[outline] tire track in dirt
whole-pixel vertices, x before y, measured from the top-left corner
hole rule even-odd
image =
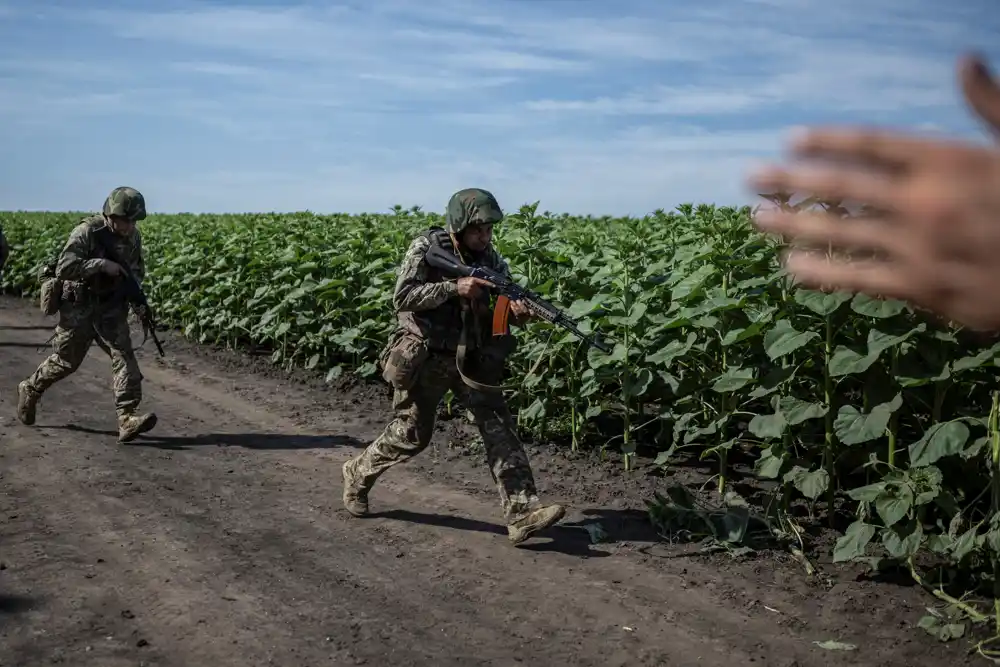
[[[129,446],[116,445],[107,358],[95,347],[79,371],[45,394],[34,429],[15,423],[13,386],[43,358],[35,349],[49,331],[5,328],[50,323],[23,305],[5,299],[0,310],[0,351],[6,379],[0,404],[0,558],[8,567],[0,573],[2,591],[35,599],[34,608],[0,616],[0,666],[48,663],[59,657],[72,665],[315,665],[336,664],[439,665],[730,665],[940,664],[893,656],[821,651],[810,642],[830,638],[781,627],[766,615],[752,615],[687,580],[689,564],[651,568],[591,545],[582,529],[558,528],[519,550],[508,546],[494,498],[472,496],[398,466],[381,480],[371,500],[377,516],[359,521],[340,508],[340,463],[379,431],[383,421],[358,407],[328,405],[321,414],[303,414],[310,392],[262,377],[236,377],[180,351],[163,362],[141,351],[146,407],[161,415],[156,431]]]

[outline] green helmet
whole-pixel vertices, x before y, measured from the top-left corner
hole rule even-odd
[[[472,224],[491,223],[499,223],[503,218],[503,213],[495,197],[488,191],[477,188],[467,188],[459,191],[452,196],[447,207],[446,222],[448,231],[457,234]]]
[[[145,219],[146,215],[145,201],[143,195],[134,188],[123,186],[114,189],[106,199],[103,208],[103,213],[107,216],[119,216],[127,218],[134,222]]]

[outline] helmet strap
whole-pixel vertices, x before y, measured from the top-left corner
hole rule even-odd
[[[457,256],[460,262],[467,265],[467,263],[462,253],[462,251],[456,235],[454,232],[450,231],[448,233],[450,237]]]

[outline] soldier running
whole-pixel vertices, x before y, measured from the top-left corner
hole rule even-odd
[[[457,368],[456,352],[463,342],[468,361],[484,381],[499,382],[515,341],[512,335],[490,336],[488,294],[480,289],[489,283],[467,276],[451,282],[422,260],[431,243],[441,243],[469,264],[489,267],[510,276],[509,267],[491,244],[493,227],[504,215],[491,192],[475,188],[458,191],[447,204],[447,230],[432,230],[412,240],[399,271],[393,299],[399,325],[381,355],[384,378],[394,387],[394,419],[363,453],[343,465],[343,501],[346,509],[356,517],[368,514],[368,494],[377,478],[389,468],[422,452],[431,442],[439,403],[449,389],[471,411],[485,445],[488,466],[499,493],[511,543],[518,545],[536,532],[557,523],[566,513],[561,505],[540,506],[529,462],[502,393],[485,391]],[[523,304],[511,303],[511,322],[520,326],[533,316]]]
[[[59,319],[52,341],[53,353],[43,361],[29,378],[19,383],[17,417],[26,425],[34,424],[36,406],[43,392],[78,369],[94,341],[110,356],[113,375],[113,392],[119,427],[119,442],[127,442],[155,427],[156,414],[137,414],[141,398],[141,375],[131,342],[128,320],[128,304],[117,287],[123,272],[122,267],[109,259],[94,234],[105,228],[111,230],[116,254],[125,261],[140,284],[146,274],[141,238],[136,222],[146,218],[144,195],[131,187],[117,187],[106,198],[102,213],[85,218],[73,229],[55,267],[55,279],[62,281],[61,302],[58,307]]]

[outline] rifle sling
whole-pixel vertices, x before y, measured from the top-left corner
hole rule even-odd
[[[475,390],[488,393],[502,393],[504,387],[497,385],[492,385],[481,383],[471,378],[465,373],[470,325],[469,318],[473,316],[470,302],[460,297],[462,315],[461,313],[462,327],[456,353],[456,368],[463,383]],[[449,231],[448,233],[454,253],[460,262],[465,263],[457,239],[453,233]],[[433,243],[438,241],[429,233],[428,238]],[[479,331],[477,326],[475,331]]]

